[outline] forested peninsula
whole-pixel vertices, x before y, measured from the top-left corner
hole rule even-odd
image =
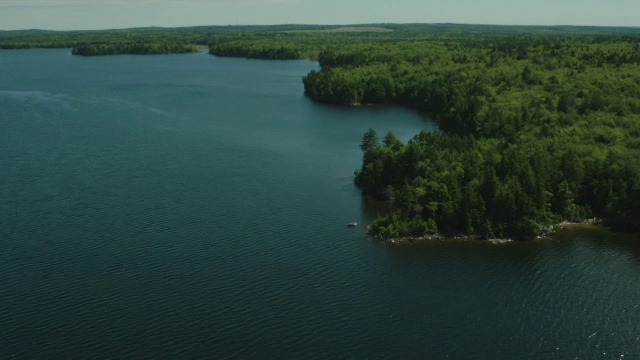
[[[544,233],[555,223],[597,217],[637,223],[640,212],[640,36],[589,36],[585,37],[515,37],[484,39],[410,41],[379,44],[365,44],[319,54],[320,71],[313,71],[304,78],[305,90],[312,99],[343,104],[402,104],[430,112],[443,132],[439,133],[419,133],[407,144],[402,144],[391,133],[380,139],[372,129],[364,137],[362,167],[356,171],[356,182],[365,192],[392,202],[398,211],[373,223],[372,231],[382,237],[420,236],[431,233],[461,234],[488,237],[529,238]]]
[[[466,235],[487,238],[530,238],[546,233],[553,225],[563,221],[577,221],[597,217],[639,226],[640,212],[640,28],[495,26],[435,24],[380,24],[343,27],[319,26],[212,27],[173,29],[146,29],[99,32],[0,34],[0,48],[49,47],[75,47],[74,54],[93,55],[160,51],[162,43],[166,52],[186,52],[194,45],[207,45],[212,55],[272,59],[315,59],[321,67],[303,78],[305,93],[313,100],[349,106],[365,104],[397,104],[417,109],[435,120],[441,131],[418,134],[407,143],[402,143],[392,133],[378,134],[373,128],[364,134],[361,145],[363,153],[361,168],[355,171],[355,181],[364,193],[391,202],[395,211],[376,220],[370,230],[381,238],[419,237],[433,234]]]

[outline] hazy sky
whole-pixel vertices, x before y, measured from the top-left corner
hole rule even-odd
[[[443,22],[489,24],[591,25],[640,26],[640,0],[316,0],[0,0],[0,30],[27,29],[35,28],[60,30],[79,29],[97,29],[154,26],[172,27],[176,26],[246,24],[344,24],[389,22],[398,23],[414,22],[427,23]]]

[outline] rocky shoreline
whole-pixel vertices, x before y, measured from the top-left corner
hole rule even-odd
[[[515,241],[527,241],[543,239],[552,239],[557,232],[566,228],[590,226],[607,227],[624,227],[640,231],[640,221],[632,219],[620,218],[612,219],[594,218],[578,221],[563,221],[548,227],[542,234],[533,238],[519,239],[512,239],[488,238],[478,235],[467,235],[441,234],[437,233],[420,236],[411,236],[395,238],[385,238],[377,234],[372,234],[367,226],[367,232],[374,238],[382,242],[395,245],[411,244],[426,241],[446,241],[451,240],[472,241],[485,241],[497,244],[507,243]]]

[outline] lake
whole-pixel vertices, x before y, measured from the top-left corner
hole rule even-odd
[[[364,230],[381,209],[353,185],[353,172],[362,160],[359,146],[363,133],[373,127],[381,137],[390,130],[405,142],[421,130],[436,130],[433,123],[413,111],[395,107],[346,108],[315,103],[304,96],[301,77],[318,65],[310,61],[271,61],[219,58],[205,54],[147,56],[75,57],[67,49],[0,51],[0,358],[151,358],[251,358],[631,359],[640,357],[640,238],[587,226],[568,227],[553,239],[526,242],[432,241],[411,245],[389,245],[371,239]],[[357,220],[358,228],[344,225]]]

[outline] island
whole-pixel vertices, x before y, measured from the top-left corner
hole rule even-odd
[[[171,54],[194,53],[199,51],[198,47],[190,44],[170,43],[164,43],[142,44],[124,44],[120,43],[110,44],[84,45],[73,49],[71,54],[76,55],[88,56],[109,55],[130,54],[137,55],[160,54]]]

